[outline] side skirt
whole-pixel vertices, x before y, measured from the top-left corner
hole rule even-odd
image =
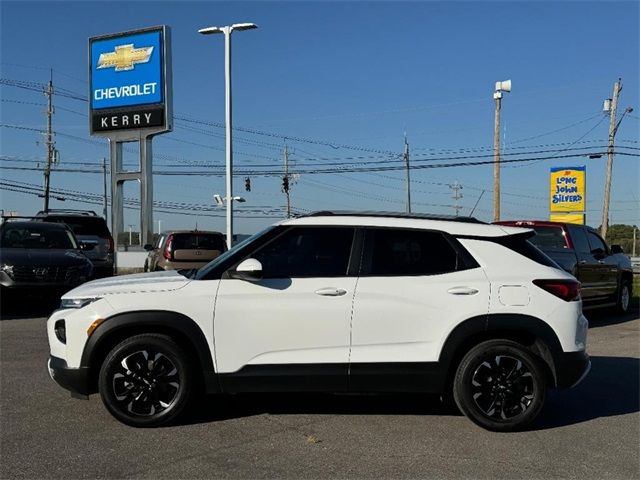
[[[263,365],[247,365],[237,372],[217,374],[224,393],[256,392],[408,392],[439,393],[443,390],[446,378],[446,372],[438,362],[427,362],[413,363],[402,362],[398,363],[311,364]]]

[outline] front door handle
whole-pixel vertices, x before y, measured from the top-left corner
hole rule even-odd
[[[327,296],[341,296],[346,294],[347,292],[346,290],[333,287],[325,287],[327,288],[322,288],[315,291],[316,295]]]
[[[467,287],[454,287],[450,289],[447,292],[454,295],[474,295],[478,293],[478,290],[473,288]]]

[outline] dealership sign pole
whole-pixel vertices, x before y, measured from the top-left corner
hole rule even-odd
[[[151,243],[153,232],[153,210],[152,141],[154,135],[172,131],[172,107],[170,30],[167,25],[93,37],[89,38],[89,67],[90,89],[89,116],[91,135],[109,138],[110,147],[112,204],[111,209],[112,234],[117,244],[119,234],[123,231],[123,185],[125,181],[138,181],[140,185],[140,227],[142,244]],[[138,142],[140,163],[136,171],[123,170],[122,145],[127,142]]]

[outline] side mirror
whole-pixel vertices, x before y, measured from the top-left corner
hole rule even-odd
[[[80,250],[83,251],[88,251],[92,250],[96,247],[96,243],[80,242],[79,245]]]
[[[153,250],[153,246],[150,244],[145,244],[143,248],[145,251],[149,251]]]
[[[610,248],[612,254],[623,254],[624,252],[624,251],[621,245],[615,244],[613,246],[612,244]]]
[[[249,281],[257,281],[261,279],[263,275],[261,263],[257,260],[253,258],[248,258],[240,263],[235,270],[228,272],[231,278]]]

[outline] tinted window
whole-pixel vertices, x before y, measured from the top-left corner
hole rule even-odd
[[[568,226],[574,247],[575,250],[580,253],[590,253],[591,249],[589,244],[585,230],[582,228],[578,227]]]
[[[380,276],[394,275],[398,276],[407,275],[432,275],[455,271],[458,267],[458,255],[453,247],[441,233],[416,230],[372,229],[366,232],[367,244],[371,251],[371,265],[369,269],[369,274]]]
[[[188,234],[185,233],[181,234],[174,234],[172,238],[172,248],[174,251],[179,250],[196,250],[200,249],[205,250],[215,250],[224,251],[224,240],[222,235],[203,234],[191,233]]]
[[[75,235],[92,235],[104,238],[110,238],[111,236],[103,218],[91,216],[70,216],[56,215],[54,216],[45,217],[47,222],[65,223],[71,228]]]
[[[592,252],[597,249],[601,249],[603,252],[607,252],[607,248],[605,243],[603,241],[598,235],[591,231],[588,231],[588,238],[591,249],[591,253]]]
[[[293,228],[269,243],[264,247],[250,256],[260,261],[263,266],[263,278],[327,277],[346,276],[354,233],[354,228]]]
[[[2,229],[2,234],[0,238],[0,247],[5,248],[49,249],[76,249],[77,245],[71,233],[65,229],[51,228],[45,228],[38,226],[7,226]]]
[[[567,248],[564,231],[561,227],[551,226],[533,226],[536,235],[529,239],[529,241],[541,249],[548,248],[558,248],[560,249]]]

